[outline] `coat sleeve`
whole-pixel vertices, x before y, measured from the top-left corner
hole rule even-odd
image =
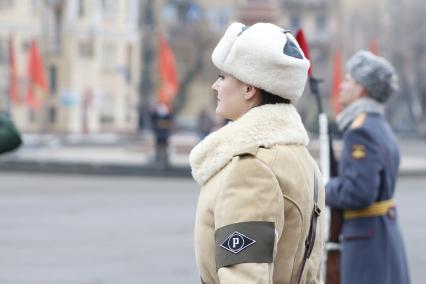
[[[22,143],[21,137],[18,131],[14,125],[5,115],[1,114],[0,115],[0,153],[3,153],[11,151],[15,149],[21,145]]]
[[[365,129],[361,128],[351,129],[344,138],[343,145],[343,150],[340,168],[340,172],[338,177],[332,178],[326,186],[326,204],[334,208],[347,209],[360,209],[365,208],[372,204],[377,198],[379,193],[380,179],[380,173],[383,168],[383,157],[380,146],[374,141]]]
[[[273,283],[273,265],[276,254],[278,241],[283,231],[284,213],[284,203],[282,195],[277,179],[269,167],[254,156],[247,155],[242,157],[237,157],[232,161],[229,175],[223,183],[215,208],[215,217],[216,265],[221,284],[228,284]],[[239,246],[242,242],[245,245]]]

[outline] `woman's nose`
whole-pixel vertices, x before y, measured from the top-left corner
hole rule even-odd
[[[211,88],[216,91],[217,91],[218,80],[217,80],[212,84]]]

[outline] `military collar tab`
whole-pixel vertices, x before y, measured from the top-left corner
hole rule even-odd
[[[355,129],[361,127],[364,123],[367,117],[367,113],[362,113],[358,115],[353,121],[351,125],[351,129]]]

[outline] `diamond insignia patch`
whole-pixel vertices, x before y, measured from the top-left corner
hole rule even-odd
[[[248,247],[256,242],[255,240],[249,238],[243,234],[240,233],[236,231],[230,235],[220,246],[225,249],[235,254],[237,254]]]

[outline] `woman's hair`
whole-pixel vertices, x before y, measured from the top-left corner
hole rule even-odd
[[[261,90],[261,100],[260,105],[271,104],[281,104],[279,103],[285,104],[289,104],[292,102],[289,100],[272,94],[262,89]]]

